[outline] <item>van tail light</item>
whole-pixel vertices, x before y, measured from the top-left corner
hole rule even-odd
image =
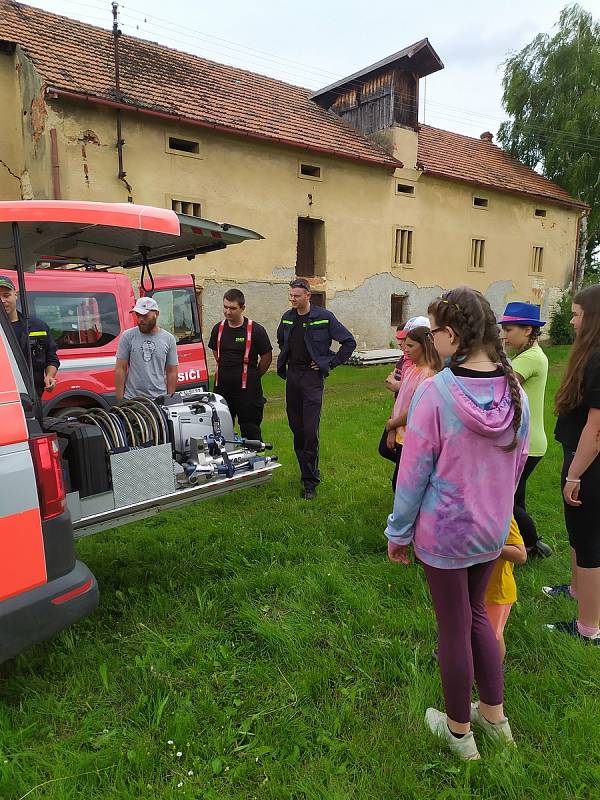
[[[66,505],[66,497],[57,435],[54,433],[45,435],[34,436],[29,441],[36,478],[40,508],[41,517],[43,521],[56,517],[64,512]]]

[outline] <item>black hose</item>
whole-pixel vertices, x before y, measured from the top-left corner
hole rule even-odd
[[[146,295],[150,295],[154,293],[155,289],[155,283],[147,258],[147,247],[140,247],[140,251],[142,256],[142,270],[140,280],[140,286]],[[146,288],[144,281],[146,273],[150,281],[150,288]]]

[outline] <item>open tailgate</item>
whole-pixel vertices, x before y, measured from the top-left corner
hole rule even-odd
[[[145,256],[149,264],[185,257],[190,258],[251,239],[258,240],[264,238],[254,231],[225,223],[219,223],[179,214],[169,210],[131,204],[66,201],[0,201],[0,269],[13,269],[15,265],[12,223],[18,223],[25,270],[34,270],[36,263],[47,257],[60,257],[125,268],[142,266]]]
[[[272,473],[282,465],[278,462],[272,462],[262,468],[237,474],[230,478],[222,477],[204,484],[182,489],[175,492],[128,506],[110,510],[73,521],[74,535],[76,539],[91,535],[104,530],[110,529],[151,516],[160,512],[221,495],[234,491],[264,484],[272,479]]]

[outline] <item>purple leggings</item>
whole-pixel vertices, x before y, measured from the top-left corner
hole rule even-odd
[[[495,563],[491,561],[459,569],[440,569],[424,564],[425,575],[429,586],[438,626],[438,657],[447,716],[459,723],[468,723],[470,719],[470,707],[474,678],[478,686],[480,698],[485,704],[498,705],[503,702],[503,672],[498,643],[487,616],[484,600],[486,588]]]

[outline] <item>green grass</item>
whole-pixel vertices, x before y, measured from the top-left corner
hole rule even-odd
[[[423,728],[424,708],[442,703],[438,670],[430,655],[435,642],[435,625],[422,571],[388,563],[382,530],[392,502],[389,480],[392,465],[377,456],[377,444],[391,397],[381,386],[387,368],[340,368],[328,379],[321,433],[323,483],[316,502],[303,502],[285,414],[282,382],[269,375],[265,435],[273,440],[284,465],[268,486],[179,510],[82,541],[78,552],[98,577],[102,596],[98,613],[2,668],[0,688],[0,797],[62,800],[182,798],[241,800],[396,800],[400,798],[600,798],[599,651],[542,630],[542,623],[573,615],[570,603],[542,598],[539,586],[568,577],[568,556],[558,484],[560,454],[555,442],[530,481],[530,504],[545,539],[557,549],[555,557],[518,568],[519,599],[507,626],[506,706],[518,743],[518,750],[496,750],[479,736],[483,761],[467,765],[454,761]],[[567,351],[555,348],[548,394],[548,433],[553,426],[550,405]]]

